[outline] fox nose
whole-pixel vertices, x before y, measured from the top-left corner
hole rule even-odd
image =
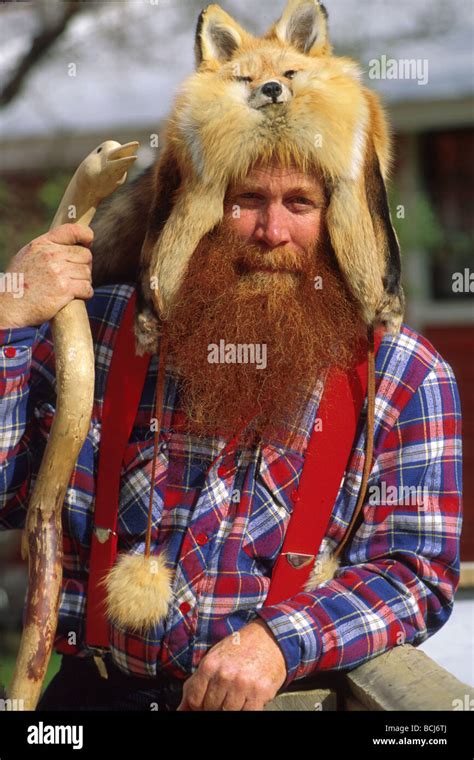
[[[281,84],[277,81],[270,81],[261,86],[261,90],[262,94],[271,98],[275,101],[282,93],[282,88]]]

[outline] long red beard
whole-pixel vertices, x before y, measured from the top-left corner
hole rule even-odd
[[[364,333],[356,303],[342,280],[325,233],[313,248],[297,255],[286,246],[270,249],[243,242],[231,231],[221,225],[205,237],[194,252],[168,321],[169,355],[180,378],[180,399],[188,420],[187,430],[201,436],[221,435],[227,437],[238,434],[238,444],[243,446],[261,441],[290,445],[294,431],[300,422],[311,392],[328,367],[334,364],[344,368],[352,364],[354,345]],[[263,265],[274,269],[288,267],[293,273],[249,273],[249,268]],[[238,363],[238,346],[253,346],[253,356],[242,349]],[[245,355],[254,361],[245,364]]]

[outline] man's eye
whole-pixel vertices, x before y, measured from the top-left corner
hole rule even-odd
[[[298,197],[291,198],[289,202],[294,203],[302,205],[311,205],[311,201],[307,198],[302,196],[296,196]]]
[[[284,77],[288,78],[289,79],[293,79],[297,72],[294,70],[288,70],[284,72]]]
[[[235,79],[236,81],[250,83],[252,82],[252,78],[247,76],[236,76]]]

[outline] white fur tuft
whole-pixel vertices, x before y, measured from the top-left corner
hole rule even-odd
[[[106,609],[108,618],[117,625],[131,631],[142,631],[151,629],[166,617],[172,596],[171,583],[171,570],[166,567],[164,556],[160,555],[147,557],[141,554],[134,554],[130,555],[122,554],[103,582],[107,589]]]
[[[305,585],[303,590],[309,591],[317,587],[326,581],[333,578],[339,566],[339,558],[329,555],[324,555],[321,559],[317,559],[312,569],[310,576]]]

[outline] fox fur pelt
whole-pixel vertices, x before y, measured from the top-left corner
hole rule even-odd
[[[388,125],[377,95],[362,84],[362,71],[354,60],[333,55],[328,35],[327,11],[317,0],[290,0],[280,18],[261,39],[246,32],[217,5],[209,5],[199,16],[195,39],[196,71],[180,86],[166,126],[164,146],[158,161],[114,196],[95,218],[93,285],[132,280],[139,284],[135,328],[137,353],[154,352],[161,325],[166,319],[193,252],[202,237],[222,220],[224,195],[230,182],[243,178],[255,161],[275,158],[306,171],[322,173],[330,197],[325,216],[331,243],[341,272],[360,306],[360,313],[367,325],[384,324],[391,334],[400,330],[404,308],[399,247],[390,217],[385,183],[390,169],[391,152]]]

